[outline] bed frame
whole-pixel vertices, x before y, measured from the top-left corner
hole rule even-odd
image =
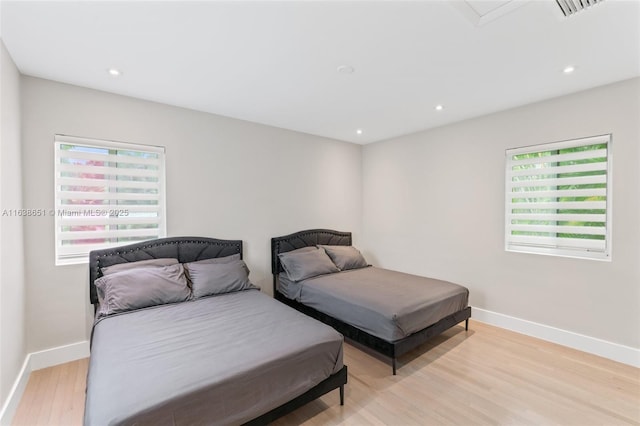
[[[89,257],[89,285],[90,301],[96,308],[98,301],[95,280],[101,277],[101,268],[117,264],[157,258],[176,258],[181,264],[205,259],[223,257],[235,254],[242,256],[243,244],[241,240],[225,240],[201,237],[173,237],[159,239],[107,249],[91,251]],[[340,405],[344,405],[344,386],[347,382],[347,366],[343,366],[343,368],[303,394],[284,404],[246,423],[248,425],[265,425],[283,416],[339,387],[340,399]]]
[[[372,349],[381,354],[391,359],[393,375],[396,375],[397,363],[397,358],[461,322],[465,321],[465,330],[468,330],[468,321],[471,316],[471,307],[467,307],[444,318],[436,323],[397,341],[390,342],[375,336],[329,315],[325,314],[294,300],[288,298],[277,290],[278,274],[284,271],[280,263],[278,254],[309,246],[322,245],[341,245],[348,246],[352,245],[352,237],[350,232],[343,232],[325,229],[316,229],[297,232],[292,234],[271,239],[271,254],[273,281],[273,294],[276,299],[296,309],[333,327],[347,338]]]

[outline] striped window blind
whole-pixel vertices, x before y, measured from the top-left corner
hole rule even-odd
[[[523,252],[593,259],[610,260],[611,254],[611,134],[515,149],[506,150],[506,182],[505,247],[507,251]]]
[[[55,219],[56,265],[87,262],[90,250],[107,248],[166,236],[164,165],[164,148],[59,135],[55,135]]]

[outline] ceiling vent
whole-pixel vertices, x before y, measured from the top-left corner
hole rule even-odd
[[[600,3],[605,0],[556,0],[556,2],[562,11],[565,17],[571,16],[580,11],[588,8],[596,4]]]

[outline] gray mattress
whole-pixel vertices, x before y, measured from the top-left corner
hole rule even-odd
[[[297,282],[291,282],[283,272],[279,276],[278,290],[285,296],[390,342],[397,341],[433,324],[445,317],[466,308],[468,304],[468,288],[448,282],[374,267],[365,268],[318,276]]]
[[[88,377],[84,425],[160,425],[239,424],[253,419],[298,396],[341,369],[343,365],[342,336],[331,328],[291,309],[255,289],[176,304],[150,308],[109,317],[97,322],[94,328]]]

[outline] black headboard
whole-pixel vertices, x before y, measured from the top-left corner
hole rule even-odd
[[[316,229],[297,232],[289,235],[271,238],[271,249],[272,273],[274,276],[283,271],[282,267],[279,261],[278,254],[309,246],[313,246],[318,244],[325,245],[343,245],[347,246],[352,245],[352,236],[351,232],[343,232],[325,229]]]
[[[100,268],[117,264],[157,258],[176,258],[180,263],[184,263],[213,258],[223,257],[238,253],[242,256],[242,240],[225,240],[202,237],[171,237],[142,242],[113,248],[91,251],[89,255],[89,274],[90,302],[95,305],[98,301],[94,281],[102,276]]]

